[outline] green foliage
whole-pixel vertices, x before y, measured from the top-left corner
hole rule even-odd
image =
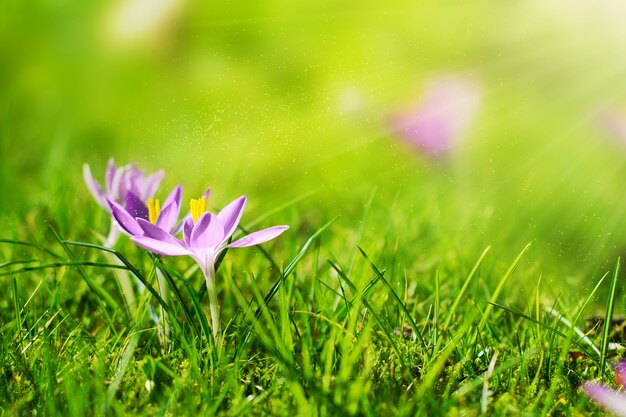
[[[229,254],[217,270],[224,328],[220,344],[213,340],[204,314],[207,310],[201,274],[194,267],[184,274],[190,260],[171,258],[158,261],[168,278],[170,295],[164,314],[171,325],[170,339],[164,343],[151,316],[164,301],[155,289],[142,292],[139,311],[130,316],[114,277],[119,267],[106,264],[106,248],[69,244],[83,249],[61,257],[69,242],[49,231],[42,252],[35,244],[25,250],[15,242],[3,241],[2,253],[29,257],[28,268],[9,262],[0,269],[7,284],[14,286],[2,305],[1,386],[0,407],[10,414],[89,415],[324,415],[502,415],[584,414],[595,408],[576,391],[581,382],[599,375],[601,356],[582,341],[569,322],[540,307],[544,302],[523,291],[511,291],[534,263],[529,259],[532,251],[510,263],[493,262],[486,251],[464,261],[456,273],[442,263],[418,281],[410,263],[392,254],[384,241],[366,243],[356,258],[338,256],[342,219],[330,225],[293,234],[246,255]],[[125,239],[120,244],[124,268],[141,276],[148,289],[156,286],[155,261]],[[566,318],[584,314],[562,302]],[[605,333],[598,330],[590,343],[600,346]],[[447,277],[435,285],[432,279],[438,274]],[[606,351],[610,364],[614,361],[611,351]]]
[[[626,246],[626,200],[622,195],[626,168],[624,151],[598,124],[594,111],[603,104],[623,106],[623,19],[600,8],[575,14],[565,2],[511,2],[475,0],[461,2],[361,1],[357,3],[279,0],[250,2],[181,1],[181,11],[144,43],[114,43],[106,21],[122,2],[3,1],[0,18],[0,288],[0,415],[61,416],[117,415],[322,416],[463,416],[604,415],[578,391],[581,382],[593,378],[610,383],[612,366],[623,353],[613,343],[623,343],[624,287],[618,259]],[[164,188],[183,183],[186,199],[213,187],[212,208],[244,193],[251,201],[241,231],[273,224],[290,224],[289,231],[273,242],[223,257],[217,273],[223,334],[212,337],[204,281],[190,259],[152,257],[123,237],[113,250],[100,247],[110,219],[90,198],[81,178],[81,163],[88,162],[99,179],[108,157],[167,172]],[[418,101],[424,81],[447,73],[476,79],[484,95],[477,119],[448,159],[431,160],[396,140],[387,123],[394,112]],[[133,311],[117,282],[119,273],[134,276],[145,286]],[[589,13],[598,19],[595,25],[584,20]],[[168,330],[155,317],[165,317]]]

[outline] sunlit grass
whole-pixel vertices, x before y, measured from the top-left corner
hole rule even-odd
[[[108,43],[98,25],[109,4],[73,5],[49,1],[28,6],[10,0],[0,18],[0,222],[0,388],[0,410],[7,415],[358,415],[589,415],[600,411],[578,392],[583,380],[611,377],[611,366],[623,352],[609,342],[623,342],[623,335],[608,324],[626,312],[619,262],[626,244],[625,152],[599,124],[596,112],[603,105],[624,108],[624,44],[617,10],[610,17],[578,15],[558,20],[570,8],[561,4],[512,4],[481,0],[458,4],[398,3],[385,7],[370,1],[358,5],[274,2],[244,5],[188,2],[158,35],[142,47]],[[201,273],[189,259],[150,257],[124,237],[111,252],[99,247],[110,218],[90,200],[79,173],[84,161],[100,173],[111,154],[122,164],[134,161],[149,170],[166,170],[165,189],[184,183],[186,195],[200,195],[208,184],[213,187],[212,210],[245,193],[251,202],[241,226],[247,231],[277,223],[291,225],[286,235],[262,247],[226,256],[217,271],[222,333],[214,338]],[[475,78],[483,91],[480,112],[448,159],[432,160],[398,141],[388,124],[392,113],[419,99],[428,80],[447,73]],[[138,295],[137,310],[131,310],[114,275],[122,269],[152,287]],[[165,338],[154,316],[165,317],[172,332]],[[157,266],[164,270],[165,288],[158,288]]]
[[[0,314],[8,319],[2,327],[3,408],[14,415],[37,410],[48,415],[79,415],[87,413],[140,414],[167,413],[183,415],[211,412],[235,415],[260,413],[313,415],[362,414],[432,415],[482,409],[494,415],[587,412],[592,406],[576,392],[581,381],[598,376],[601,362],[611,351],[606,350],[608,333],[597,332],[587,341],[580,341],[582,310],[574,295],[547,296],[540,270],[532,247],[524,249],[516,259],[502,257],[502,247],[484,251],[474,245],[450,246],[451,230],[445,230],[444,244],[428,223],[430,208],[422,207],[413,213],[421,222],[395,223],[408,208],[402,204],[381,205],[375,190],[355,222],[340,218],[325,226],[303,216],[315,195],[299,200],[272,215],[268,222],[283,221],[301,226],[269,247],[246,254],[229,254],[218,269],[218,288],[222,305],[223,345],[215,346],[203,308],[203,278],[191,262],[176,258],[162,259],[164,271],[171,275],[170,288],[181,296],[170,296],[167,316],[173,330],[168,345],[162,345],[147,306],[158,305],[157,292],[144,292],[135,315],[130,316],[101,249],[60,242],[88,233],[80,228],[57,241],[52,230],[44,230],[40,249],[3,241],[1,251],[14,262],[1,265],[0,272],[11,290],[2,302]],[[156,286],[154,261],[125,239],[117,249],[148,285]],[[90,214],[87,221],[106,230],[106,220]],[[556,320],[551,311],[555,310],[570,321]],[[403,243],[413,233],[419,237]]]

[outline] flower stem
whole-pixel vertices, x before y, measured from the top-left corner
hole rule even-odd
[[[118,280],[120,287],[121,291],[131,316],[134,315],[137,308],[135,293],[135,289],[133,287],[131,279],[127,270],[121,269],[117,269],[113,271]],[[105,255],[109,262],[116,265],[124,265],[117,257],[110,253],[106,251]]]
[[[207,288],[207,292],[209,299],[209,304],[211,320],[212,326],[213,336],[217,344],[218,335],[220,334],[220,308],[217,296],[217,290],[215,284],[215,271],[213,263],[207,266],[204,272]]]
[[[163,347],[166,348],[169,342],[169,338],[171,331],[169,323],[164,310],[162,306],[160,308],[159,322],[155,324],[157,324],[159,331],[159,337],[161,341]],[[160,295],[165,302],[169,301],[168,300],[167,292],[165,287],[166,281],[162,271],[158,268],[156,268],[156,273],[159,290]]]
[[[109,233],[105,241],[104,242],[104,246],[112,248],[115,244],[119,236],[119,231],[118,226],[114,223],[112,223],[110,229]]]

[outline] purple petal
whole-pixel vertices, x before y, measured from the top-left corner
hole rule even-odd
[[[184,246],[181,242],[166,231],[153,224],[146,220],[138,218],[137,222],[143,231],[145,236],[161,241],[162,241],[183,247]]]
[[[224,240],[227,240],[235,231],[241,219],[246,202],[246,197],[242,196],[229,204],[220,211],[217,215],[218,218],[224,226]]]
[[[109,197],[115,200],[116,202],[121,203],[124,201],[125,195],[125,190],[122,194],[121,189],[127,187],[122,187],[122,184],[121,184],[127,170],[126,167],[118,167],[115,171],[110,182],[110,188],[108,192]]]
[[[175,244],[158,240],[145,236],[136,236],[131,238],[137,245],[145,249],[154,253],[166,256],[176,256],[191,255],[190,251],[185,248],[179,244]]]
[[[189,246],[194,249],[200,249],[213,248],[219,246],[224,237],[224,228],[220,220],[212,213],[208,212],[203,214],[194,226],[191,234]]]
[[[149,215],[148,209],[142,200],[138,196],[130,191],[126,193],[125,200],[126,203],[125,206],[126,209],[130,215],[137,218],[148,219]]]
[[[620,416],[626,417],[626,395],[623,394],[615,390],[609,388],[603,385],[592,382],[586,382],[583,386],[584,392],[594,400],[605,408]]]
[[[211,191],[210,187],[209,189],[208,187],[204,194],[204,196],[206,199],[208,201]]]
[[[126,211],[126,209],[117,203],[110,199],[107,200],[107,201],[112,214],[115,219],[122,228],[132,236],[140,236],[144,234],[143,230],[138,224],[136,220]]]
[[[180,220],[180,221],[174,228],[172,231],[172,235],[176,235],[183,231],[183,228],[185,224],[188,220],[191,220],[191,216],[189,212],[184,218]],[[193,227],[193,222],[192,220],[191,227]]]
[[[124,167],[126,169],[120,182],[120,192],[126,195],[129,191],[136,195],[139,199],[143,200],[147,200],[147,198],[144,194],[143,189],[144,179],[145,175],[143,171],[138,170],[135,166],[131,164]]]
[[[110,158],[107,165],[105,179],[107,192],[111,195],[113,180],[115,176],[117,169],[115,165],[114,160],[113,158]]]
[[[92,175],[88,164],[83,164],[83,174],[84,180],[89,190],[92,194],[97,202],[104,208],[108,209],[108,205],[106,199],[106,195],[99,184],[95,180]]]
[[[129,164],[119,168],[123,170],[119,182],[119,194],[125,197],[128,192],[132,192],[136,196],[143,201],[147,200],[142,191],[142,186],[145,180],[145,173],[143,170],[139,170],[134,164]]]
[[[188,246],[190,245],[192,230],[193,232],[194,225],[192,217],[188,214],[184,223],[183,234],[184,241]]]
[[[179,185],[173,189],[165,200],[163,204],[163,208],[173,202],[176,202],[177,206],[181,208],[182,191],[182,187],[183,186]]]
[[[145,179],[143,184],[141,188],[141,192],[143,195],[144,199],[152,198],[156,192],[159,187],[161,182],[165,175],[163,170],[159,170],[146,178]]]
[[[175,224],[179,214],[179,208],[176,202],[170,202],[161,212],[158,217],[156,222],[156,226],[167,232],[171,232]]]
[[[273,239],[281,234],[288,229],[288,226],[276,226],[260,230],[243,237],[236,241],[226,246],[228,248],[246,247],[256,245]]]

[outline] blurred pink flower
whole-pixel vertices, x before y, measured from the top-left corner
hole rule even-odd
[[[615,142],[621,146],[626,146],[626,112],[622,111],[614,107],[607,107],[600,110],[598,116],[598,123],[601,129]]]
[[[620,385],[621,389],[612,389],[605,385],[594,382],[588,381],[583,384],[583,391],[596,402],[616,415],[626,417],[626,395],[623,391],[626,386],[626,361],[622,360],[615,368],[615,380]]]
[[[406,110],[397,113],[391,117],[391,127],[393,132],[420,151],[432,157],[441,157],[447,155],[465,133],[476,114],[480,103],[480,95],[478,87],[470,81],[459,77],[450,76],[434,79],[426,85],[424,94],[418,104]]]

